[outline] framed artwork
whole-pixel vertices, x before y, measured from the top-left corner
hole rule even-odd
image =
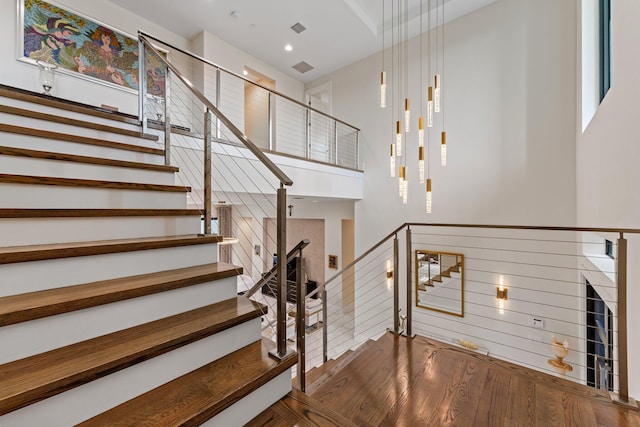
[[[328,255],[328,268],[333,269],[337,269],[338,267],[338,256],[336,255]]]
[[[131,92],[138,92],[138,43],[137,38],[50,2],[39,0],[18,0],[18,44],[19,60],[31,63],[42,61],[54,64],[59,72],[84,78]],[[147,55],[147,93],[154,96],[164,97],[165,73],[159,58]]]

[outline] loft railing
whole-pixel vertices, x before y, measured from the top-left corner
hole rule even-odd
[[[259,255],[274,252],[278,254],[277,275],[277,296],[275,306],[271,307],[277,318],[275,334],[277,346],[275,356],[281,358],[288,355],[286,331],[286,213],[286,186],[292,185],[292,180],[261,151],[192,81],[193,77],[203,73],[202,65],[188,55],[174,53],[170,63],[161,51],[143,34],[139,34],[140,108],[142,122],[145,127],[155,104],[163,107],[155,110],[156,117],[163,126],[161,130],[165,145],[165,163],[179,166],[178,182],[192,187],[190,205],[201,209],[204,218],[203,231],[208,234],[212,232],[213,209],[215,208],[219,234],[225,238],[219,248],[218,260],[242,266],[244,271],[252,276],[259,275],[266,260]],[[152,93],[146,93],[148,75],[162,76],[157,81],[164,83]],[[213,135],[236,139],[238,146],[223,144]],[[180,125],[181,133],[172,131],[176,124]],[[146,69],[153,63],[153,73],[149,74]],[[156,45],[162,46],[161,41],[155,40]],[[267,219],[274,223],[271,228]]]
[[[477,352],[481,352],[532,369],[611,392],[617,402],[634,407],[635,403],[629,395],[627,301],[627,235],[640,235],[636,229],[485,225],[404,223],[327,281],[317,292],[323,296],[324,338],[307,339],[308,355],[317,347],[322,347],[322,359],[335,358],[388,330],[409,336],[417,333]],[[319,363],[317,354],[309,366]]]
[[[203,68],[196,71],[194,82],[216,108],[233,121],[241,130],[240,135],[215,134],[214,138],[232,144],[242,143],[244,134],[262,151],[275,153],[357,170],[362,170],[360,155],[359,129],[312,106],[301,102],[266,86],[239,75],[193,53],[176,47],[143,32],[138,32],[147,42],[160,44],[173,63],[175,54],[197,63]],[[166,105],[150,105],[148,110],[144,112],[142,102],[140,108],[140,115],[144,126],[149,119],[154,121],[156,113],[161,114]],[[166,100],[170,102],[171,97],[167,95]],[[157,104],[164,104],[161,98]],[[183,126],[177,121],[174,125]],[[141,72],[140,79],[145,78]],[[168,119],[163,122],[167,125]]]

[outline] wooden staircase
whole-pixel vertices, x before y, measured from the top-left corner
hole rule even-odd
[[[295,355],[279,361],[267,356],[272,344],[261,338],[260,319],[267,308],[237,295],[236,277],[243,269],[217,261],[219,236],[199,234],[201,212],[187,208],[188,187],[174,185],[177,168],[164,165],[164,151],[155,135],[141,133],[136,118],[0,86],[0,426],[136,425],[243,425],[292,390],[290,369],[296,362]]]

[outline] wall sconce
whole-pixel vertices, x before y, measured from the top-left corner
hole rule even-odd
[[[392,279],[393,277],[393,270],[387,270],[386,275],[387,279]]]
[[[504,278],[501,274],[499,277],[499,286],[497,287],[497,291],[496,298],[498,299],[499,307],[500,314],[504,314],[504,303],[507,299],[507,290],[504,286]]]

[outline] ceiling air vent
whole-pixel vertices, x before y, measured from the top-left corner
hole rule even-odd
[[[293,68],[301,73],[305,73],[313,69],[314,69],[314,67],[307,63],[303,61],[291,67]]]
[[[294,31],[299,34],[307,29],[305,27],[300,23],[298,22],[291,27],[290,28]]]

